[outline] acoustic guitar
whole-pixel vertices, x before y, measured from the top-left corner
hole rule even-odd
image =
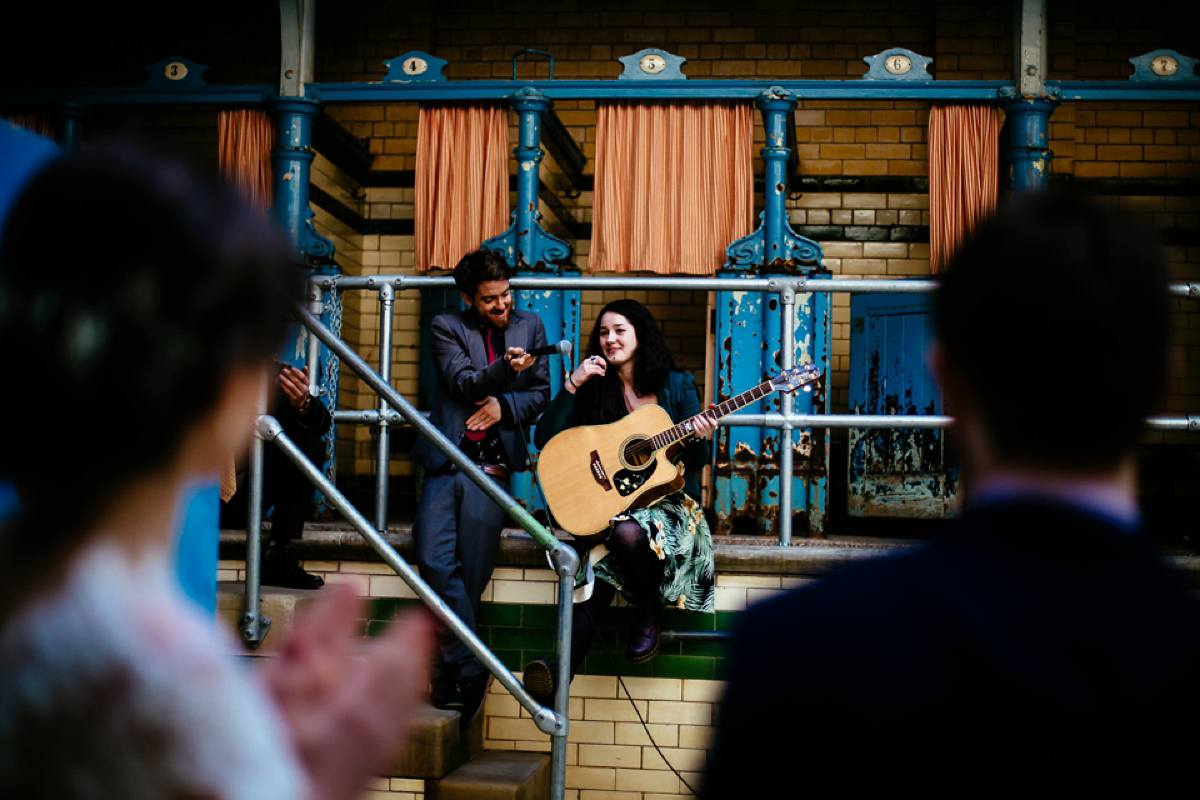
[[[646,507],[666,495],[683,487],[684,465],[675,463],[693,432],[692,420],[702,416],[714,421],[775,391],[790,392],[802,387],[809,392],[822,371],[809,363],[790,369],[747,391],[676,425],[664,409],[654,404],[639,407],[617,422],[601,425],[573,427],[558,433],[547,443],[539,456],[537,472],[551,513],[559,526],[584,542],[595,543],[607,537],[610,518],[631,508]]]

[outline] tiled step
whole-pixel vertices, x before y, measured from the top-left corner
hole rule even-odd
[[[432,781],[426,784],[426,800],[547,800],[550,788],[550,758],[547,754],[515,751],[484,751],[439,781]]]
[[[401,750],[389,769],[381,773],[387,777],[421,778],[430,780],[443,778],[481,752],[483,747],[483,714],[466,731],[460,730],[460,714],[456,711],[447,711],[427,706],[413,722],[407,746]]]
[[[264,655],[274,652],[291,630],[297,609],[318,595],[320,590],[307,590],[262,586],[260,590],[260,613],[271,620],[271,626],[255,654]],[[243,582],[219,582],[217,616],[232,628],[235,639],[242,640],[238,624],[243,611],[245,586]]]

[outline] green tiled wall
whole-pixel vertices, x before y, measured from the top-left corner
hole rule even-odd
[[[663,642],[656,657],[642,664],[631,664],[624,659],[627,633],[632,623],[633,608],[628,607],[612,607],[600,622],[598,636],[579,674],[613,675],[686,679],[723,679],[726,662],[726,642]],[[558,607],[549,605],[483,603],[477,620],[479,636],[510,670],[520,671],[529,660],[552,657]],[[680,631],[726,631],[732,628],[736,612],[721,612],[702,614],[667,608],[665,629]],[[420,605],[419,601],[387,598],[375,598],[368,601],[365,629],[369,635],[376,635],[399,610]]]

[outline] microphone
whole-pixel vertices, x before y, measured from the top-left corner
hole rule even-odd
[[[567,356],[571,354],[573,347],[571,341],[565,339],[555,344],[531,349],[525,352],[527,355],[540,356],[557,354]]]

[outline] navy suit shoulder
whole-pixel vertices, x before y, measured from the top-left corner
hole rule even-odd
[[[1166,732],[1200,710],[1190,683],[1200,671],[1200,606],[1182,579],[1146,541],[1096,516],[1049,504],[1021,503],[966,515],[941,542],[851,567],[836,576],[749,608],[739,620],[705,797],[725,797],[731,790],[752,791],[797,770],[788,753],[804,753],[812,762],[804,784],[813,788],[883,790],[911,783],[958,793],[977,789],[979,776],[1003,773],[1004,784],[1017,785],[1039,772],[1105,787],[1133,779],[1141,767],[1181,748]],[[927,771],[936,752],[936,774]],[[1159,786],[1161,766],[1150,781]]]

